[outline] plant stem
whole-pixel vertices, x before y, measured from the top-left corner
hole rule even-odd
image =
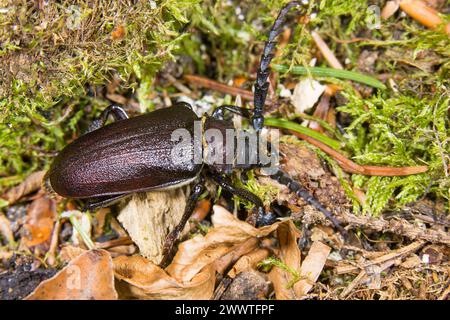
[[[288,72],[295,75],[307,75],[311,74],[315,76],[324,77],[328,77],[344,79],[351,80],[358,82],[380,89],[385,90],[386,86],[378,80],[372,77],[352,71],[335,69],[331,68],[323,67],[312,67],[294,66],[290,68],[286,65],[272,64],[273,69],[279,72],[283,72],[284,73]]]

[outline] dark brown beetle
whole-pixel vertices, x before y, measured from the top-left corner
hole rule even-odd
[[[211,142],[205,136],[209,129],[218,130],[224,137],[227,130],[235,130],[231,122],[224,119],[224,112],[228,111],[249,119],[256,132],[260,132],[264,123],[263,110],[269,85],[267,80],[270,72],[269,64],[273,56],[272,52],[276,44],[275,39],[281,31],[287,13],[293,6],[302,6],[299,2],[294,1],[282,8],[269,34],[259,66],[255,88],[253,111],[235,106],[220,106],[209,116],[198,117],[186,103],[178,103],[174,107],[166,108],[129,119],[123,108],[111,106],[104,110],[101,118],[93,122],[88,132],[64,148],[55,159],[46,176],[45,183],[47,189],[65,197],[88,200],[86,210],[104,206],[132,193],[153,190],[161,190],[182,186],[198,179],[206,166],[207,177],[211,178],[225,190],[254,204],[257,209],[256,225],[268,225],[276,219],[275,215],[266,211],[262,202],[257,196],[247,190],[234,187],[227,175],[234,169],[249,169],[263,166],[263,164],[251,162],[225,164],[203,159],[199,162],[195,160],[193,155],[208,150]],[[168,263],[167,258],[176,239],[191,215],[197,201],[205,188],[201,179],[192,190],[181,222],[168,236],[164,250],[163,266]],[[320,210],[338,226],[331,213],[319,203],[303,188],[278,168],[271,176]],[[173,139],[173,132],[183,128],[191,137],[182,147],[179,162],[173,162],[173,150],[180,147],[179,142]],[[224,148],[216,150],[222,160],[231,153],[233,159],[237,158],[237,148]],[[111,113],[116,121],[108,125],[104,125]],[[200,124],[200,134],[196,134],[195,129],[196,124]],[[250,155],[246,154],[243,158],[248,159]]]

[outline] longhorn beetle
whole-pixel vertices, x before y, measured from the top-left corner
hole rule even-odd
[[[164,247],[162,265],[166,265],[174,243],[190,217],[200,196],[204,190],[203,177],[209,177],[225,190],[256,205],[256,226],[272,224],[276,217],[272,212],[266,212],[261,199],[249,191],[232,186],[229,176],[233,169],[249,169],[261,167],[262,163],[221,164],[203,159],[200,163],[193,161],[192,153],[208,149],[210,141],[205,140],[205,132],[210,129],[215,129],[224,134],[228,130],[235,130],[231,122],[224,119],[225,110],[249,119],[256,133],[260,133],[264,125],[263,110],[269,86],[268,78],[270,71],[269,65],[273,57],[272,53],[276,45],[275,39],[282,30],[287,13],[292,7],[301,6],[301,2],[293,1],[282,8],[270,31],[261,57],[254,90],[254,111],[229,104],[218,107],[209,115],[198,117],[187,103],[178,103],[172,107],[160,109],[150,113],[130,118],[121,107],[114,105],[107,107],[99,118],[92,123],[86,133],[65,147],[54,160],[44,180],[44,184],[47,189],[64,197],[87,200],[86,209],[91,209],[108,205],[132,193],[177,187],[197,181],[189,197],[181,221],[167,237]],[[341,230],[342,229],[331,213],[326,209],[298,183],[278,168],[270,176],[319,210]],[[172,133],[178,129],[184,129],[195,137],[194,127],[196,122],[201,124],[201,136],[191,143],[186,145],[181,161],[174,163],[171,153],[178,143],[172,139]],[[223,148],[218,150],[220,156],[227,156],[231,151],[234,159],[236,149]],[[105,125],[110,114],[114,117],[115,122]]]

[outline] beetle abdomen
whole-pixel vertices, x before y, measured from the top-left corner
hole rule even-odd
[[[174,130],[184,128],[190,132],[193,140],[194,134],[194,123],[198,118],[193,111],[183,105],[162,109],[144,115],[116,122],[85,134],[64,148],[55,159],[47,175],[50,183],[50,188],[62,196],[72,198],[85,198],[158,189],[176,185],[189,181],[196,177],[201,170],[202,164],[194,164],[193,157],[195,145],[192,141],[185,154],[187,160],[180,163],[174,163],[172,157],[172,151],[177,142],[171,141],[171,136]]]

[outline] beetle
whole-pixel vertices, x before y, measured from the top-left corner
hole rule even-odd
[[[277,17],[269,33],[260,61],[255,85],[253,110],[230,105],[219,106],[209,115],[197,116],[187,103],[178,103],[172,107],[160,109],[150,113],[130,118],[120,106],[114,105],[107,107],[102,113],[101,117],[93,122],[86,133],[66,146],[53,161],[44,179],[44,184],[47,190],[68,198],[88,200],[84,209],[92,209],[108,205],[132,193],[180,187],[197,181],[190,194],[181,221],[167,237],[164,247],[162,265],[166,265],[174,243],[190,217],[200,196],[204,190],[203,177],[212,178],[219,186],[233,194],[254,204],[256,209],[256,226],[272,224],[277,217],[272,213],[266,211],[260,198],[247,190],[233,186],[229,177],[232,170],[261,167],[262,163],[219,163],[204,158],[199,162],[193,161],[192,155],[209,149],[211,141],[205,138],[207,130],[213,129],[223,134],[228,130],[236,131],[232,123],[225,119],[225,112],[230,112],[248,119],[256,133],[260,133],[264,125],[263,110],[269,86],[270,64],[278,35],[282,30],[288,11],[294,7],[301,6],[301,2],[293,1],[284,6]],[[331,213],[326,209],[299,184],[278,168],[270,176],[287,187],[319,210],[336,225],[339,225]],[[172,133],[178,129],[184,129],[192,138],[183,147],[180,161],[173,161],[173,150],[179,146],[179,141],[174,141]],[[237,156],[237,148],[219,148],[214,150],[220,158],[231,155],[234,160]],[[195,126],[198,122],[201,126],[200,135],[195,135]],[[111,114],[114,118],[114,122],[105,124]],[[243,156],[248,159],[249,153]]]

